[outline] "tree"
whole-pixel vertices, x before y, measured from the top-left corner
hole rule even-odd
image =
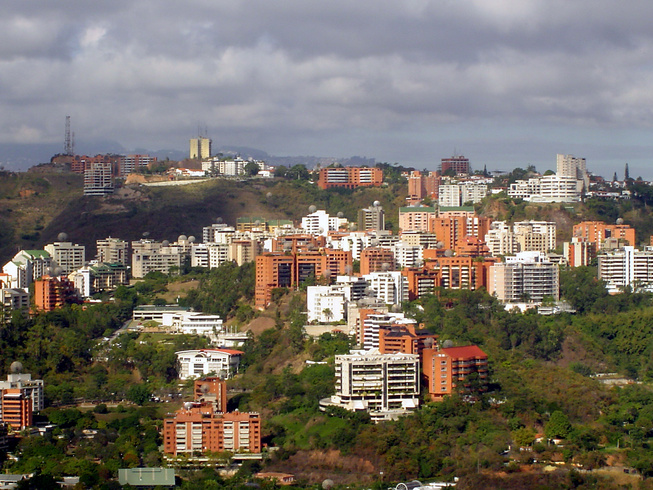
[[[323,315],[327,320],[328,323],[333,317],[333,313],[331,309],[329,308],[324,308],[322,311]]]
[[[250,161],[244,166],[244,170],[246,174],[247,175],[252,176],[252,177],[257,175],[258,174],[260,170],[260,166],[255,162],[254,161]]]
[[[150,399],[151,393],[150,389],[144,384],[137,385],[132,385],[127,392],[127,399],[139,405],[142,405]]]
[[[544,429],[545,435],[549,438],[566,438],[571,430],[571,425],[566,415],[562,411],[556,410],[552,414]]]

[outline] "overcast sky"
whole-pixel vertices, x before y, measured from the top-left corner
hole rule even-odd
[[[441,158],[457,153],[469,157],[474,168],[505,169],[533,164],[541,171],[555,167],[555,153],[568,153],[587,158],[589,169],[610,178],[616,169],[621,179],[626,161],[632,175],[653,179],[652,103],[653,95],[653,2],[641,0],[622,2],[602,0],[246,0],[117,0],[94,2],[86,0],[12,0],[0,3],[0,143],[63,142],[65,116],[70,114],[77,141],[112,138],[127,148],[184,149],[202,126],[217,145],[251,146],[275,155],[364,156],[433,170]]]

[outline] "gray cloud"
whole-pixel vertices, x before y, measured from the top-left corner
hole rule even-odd
[[[276,154],[310,153],[339,156],[358,154],[428,166],[454,150],[451,146],[474,148],[478,161],[513,164],[553,161],[556,152],[596,153],[597,165],[611,165],[618,159],[648,159],[647,142],[638,139],[653,122],[653,42],[648,20],[653,14],[653,3],[637,0],[622,5],[609,1],[513,0],[373,0],[319,2],[254,0],[204,1],[140,0],[103,2],[41,0],[0,5],[0,143],[59,142],[65,115],[71,114],[78,138],[111,138],[129,147],[184,148],[199,124],[206,125],[216,143],[256,146]],[[588,135],[587,130],[603,135],[600,144]]]

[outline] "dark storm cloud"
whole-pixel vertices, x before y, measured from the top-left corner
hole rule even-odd
[[[570,142],[578,128],[612,128],[619,131],[652,126],[653,41],[648,21],[653,15],[653,4],[639,0],[620,5],[613,1],[405,0],[307,2],[303,1],[174,1],[170,0],[93,2],[83,1],[10,2],[0,7],[0,142],[59,141],[64,114],[71,114],[79,137],[109,137],[129,146],[184,146],[199,122],[209,127],[213,137],[227,143],[257,146],[280,153],[295,153],[317,144],[312,153],[342,155],[360,152],[383,158],[380,151],[421,154],[449,150],[450,139],[439,138],[449,125],[460,127],[460,141],[484,141],[484,125],[506,125],[495,137],[518,142],[527,154],[528,138],[515,138],[514,129],[530,125],[541,128],[564,126]],[[550,155],[566,149],[552,147]]]

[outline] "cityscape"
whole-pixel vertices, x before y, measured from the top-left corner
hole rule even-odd
[[[128,2],[3,2],[0,11],[0,490],[228,489],[394,490],[653,489],[653,167],[652,163],[653,4],[646,2],[523,0],[271,2],[136,0]]]
[[[632,206],[650,183],[630,178],[625,163],[623,180],[607,180],[589,171],[586,159],[558,153],[555,172],[538,173],[535,168],[492,173],[475,169],[464,155],[442,158],[437,172],[385,165],[355,167],[335,163],[310,169],[300,164],[289,168],[242,156],[213,155],[210,138],[191,138],[186,160],[162,162],[148,155],[75,155],[66,119],[65,150],[25,174],[80,176],[76,199],[102,203],[118,199],[129,189],[191,189],[208,185],[259,186],[264,200],[271,200],[279,185],[302,187],[314,198],[382,192],[402,200],[385,206],[378,198],[348,216],[309,204],[296,220],[271,208],[265,216],[250,216],[245,207],[235,222],[204,223],[199,235],[157,240],[148,233],[133,241],[109,235],[93,244],[72,242],[64,232],[40,249],[21,249],[3,265],[0,279],[7,352],[22,352],[20,342],[7,336],[20,325],[53,321],[64,312],[71,327],[75,316],[103,309],[108,316],[89,332],[82,348],[49,370],[32,358],[5,358],[7,380],[1,383],[0,424],[6,469],[21,468],[21,448],[27,438],[47,439],[72,437],[66,417],[86,421],[82,441],[70,443],[76,455],[86,440],[96,438],[106,424],[92,418],[149,406],[166,406],[152,420],[153,451],[144,459],[132,448],[133,462],[120,468],[46,475],[63,485],[99,488],[111,484],[187,486],[199,468],[210,467],[237,486],[244,467],[258,469],[249,478],[275,485],[319,483],[279,459],[277,411],[246,400],[258,391],[255,358],[265,336],[291,335],[290,348],[305,359],[303,367],[288,359],[280,377],[323,369],[324,386],[310,402],[315,417],[337,420],[357,416],[355,424],[395,424],[452,401],[500,412],[507,400],[496,374],[499,351],[489,337],[465,335],[459,326],[443,327],[447,315],[469,301],[491,313],[486,321],[508,325],[520,317],[536,323],[581,317],[593,308],[586,296],[572,294],[582,276],[604,299],[629,297],[633,308],[649,308],[653,284],[653,236],[643,237],[621,217],[612,222],[582,218],[589,205]],[[554,416],[514,428],[501,450],[501,458],[519,473],[519,464],[534,465],[527,456],[537,453],[565,470],[610,468],[605,455],[584,464],[587,449],[557,461],[572,434],[569,414],[556,410],[565,423],[557,433],[552,428]],[[605,386],[645,386],[645,377],[636,370],[606,370],[607,365],[586,359],[568,364],[569,372]],[[400,473],[382,465],[380,470],[356,478],[383,485],[386,478],[431,478],[422,488],[465,486],[465,472]],[[63,390],[57,372],[82,372],[102,373],[97,388]],[[41,477],[40,472],[6,473],[6,486]],[[640,483],[648,470],[623,460],[619,464]],[[499,204],[512,207],[512,219],[495,217],[487,210]],[[218,306],[219,299],[244,281],[250,286],[235,293],[228,306]],[[562,345],[556,341],[551,354],[526,354],[536,359],[560,359]],[[539,335],[529,341],[532,349],[552,348]],[[150,350],[149,368],[135,362],[142,349]],[[181,287],[171,302],[161,294],[174,285]],[[319,475],[331,485],[342,484],[327,471]],[[535,213],[528,219],[515,211],[518,205]],[[117,384],[110,379],[121,371],[127,377]],[[527,342],[512,334],[507,344]],[[609,446],[596,442],[594,453]],[[336,432],[327,447],[343,436]],[[39,349],[37,360],[49,358]],[[570,216],[574,223],[559,227]],[[218,285],[222,293],[207,292]]]

